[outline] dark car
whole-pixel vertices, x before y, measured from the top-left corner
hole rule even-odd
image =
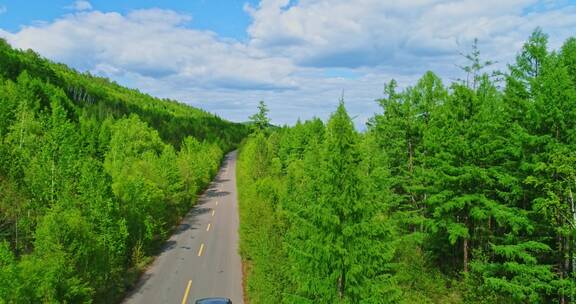
[[[199,304],[232,304],[232,302],[230,299],[226,298],[202,298],[204,299],[199,299],[194,303]]]

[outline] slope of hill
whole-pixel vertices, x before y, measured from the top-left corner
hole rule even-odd
[[[246,126],[226,121],[210,113],[170,100],[162,100],[121,86],[106,79],[79,73],[65,66],[42,58],[33,52],[16,50],[0,39],[0,302],[110,303],[118,300],[185,212],[195,203],[197,193],[204,189],[218,169],[223,153],[235,147],[249,131]]]

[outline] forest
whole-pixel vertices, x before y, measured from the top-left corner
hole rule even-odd
[[[557,50],[550,50],[547,34],[536,28],[505,71],[489,73],[492,62],[483,60],[475,42],[470,54],[464,56],[463,79],[446,85],[434,72],[427,72],[412,86],[400,89],[394,79],[385,85],[383,98],[377,100],[382,110],[370,119],[364,132],[358,132],[342,101],[327,122],[315,119],[279,128],[269,128],[266,105],[261,104],[259,113],[253,117],[257,129],[241,147],[238,166],[238,181],[240,201],[240,248],[247,277],[244,285],[250,304],[290,303],[576,303],[576,212],[574,198],[576,181],[576,38],[570,38]]]
[[[76,71],[64,65],[50,62],[32,51],[16,50],[0,39],[0,303],[118,303],[129,289],[183,216],[196,202],[197,194],[203,191],[216,173],[224,154],[237,146],[250,130],[245,125],[229,122],[209,113],[172,100],[162,100],[121,86],[107,79]]]

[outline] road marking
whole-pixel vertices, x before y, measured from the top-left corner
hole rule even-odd
[[[212,216],[216,215],[215,214],[215,210],[212,210]]]
[[[218,206],[219,202],[217,201],[216,200],[215,205]]]
[[[204,248],[204,243],[202,243],[198,253],[198,256],[201,256],[203,252]]]
[[[184,304],[186,304],[188,299],[189,294],[192,283],[192,280],[189,280],[186,288],[184,296],[181,303]]]
[[[211,227],[211,223],[209,223],[207,227],[206,231],[209,231]]]

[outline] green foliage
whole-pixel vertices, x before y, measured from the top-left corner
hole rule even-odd
[[[569,76],[574,84],[576,84],[576,37],[571,37],[563,44],[560,55],[563,65],[567,68]]]
[[[17,299],[13,293],[18,287],[18,279],[17,277],[18,273],[16,268],[17,266],[14,256],[8,243],[3,241],[0,245],[0,269],[3,271],[0,271],[0,303],[11,302],[15,301]]]
[[[113,303],[119,301],[171,230],[196,201],[196,195],[205,188],[217,171],[224,152],[234,147],[249,132],[245,126],[228,122],[206,112],[170,100],[161,100],[120,86],[107,80],[76,72],[63,65],[51,63],[30,51],[23,52],[12,49],[5,41],[0,40],[0,303]]]
[[[507,73],[495,73],[504,76],[504,88],[482,70],[493,62],[481,60],[476,41],[465,65],[466,80],[454,83],[447,89],[433,72],[427,72],[415,86],[399,90],[395,80],[385,85],[383,98],[378,101],[384,111],[370,119],[366,133],[358,134],[341,104],[325,126],[317,119],[255,135],[247,140],[240,154],[241,234],[242,254],[248,265],[248,298],[255,303],[462,303],[574,303],[576,299],[576,204],[573,199],[576,188],[576,39],[569,38],[559,51],[549,51],[548,36],[537,28],[528,39]]]
[[[391,276],[393,271],[390,261],[394,255],[394,250],[390,243],[392,230],[381,210],[381,201],[371,196],[368,188],[364,188],[362,181],[368,174],[361,160],[360,136],[354,129],[350,118],[341,104],[325,128],[317,119],[291,128],[281,129],[267,136],[260,132],[249,138],[240,152],[239,175],[241,222],[241,252],[249,268],[247,291],[251,301],[258,303],[270,303],[279,298],[285,303],[380,303],[384,298],[393,301],[398,299],[399,293]]]
[[[272,176],[265,177],[253,174],[256,165],[259,172],[270,172],[271,167],[263,167],[263,164],[257,161],[263,159],[269,152],[264,135],[260,133],[250,138],[241,149],[237,167],[237,179],[239,188],[240,206],[240,217],[242,224],[240,228],[241,241],[240,248],[246,269],[250,274],[249,279],[246,283],[245,290],[249,295],[253,303],[267,303],[276,302],[283,297],[287,282],[285,264],[286,258],[281,237],[284,232],[283,218],[279,208],[278,202],[284,191],[284,184],[282,180]]]

